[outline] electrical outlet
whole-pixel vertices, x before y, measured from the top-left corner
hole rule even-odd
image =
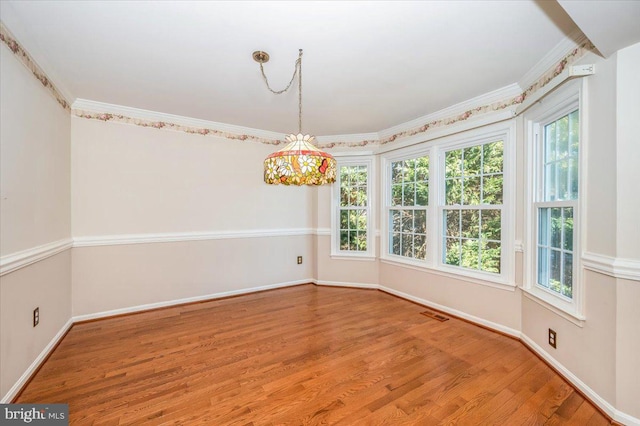
[[[39,307],[36,307],[33,312],[33,327],[36,327],[39,323],[40,316],[39,313]]]
[[[302,264],[303,262],[303,257],[301,256],[297,256],[297,264]]]
[[[556,333],[554,330],[550,329],[548,329],[548,341],[549,345],[555,349],[557,345],[557,340]]]

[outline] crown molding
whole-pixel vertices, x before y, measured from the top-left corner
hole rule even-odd
[[[556,66],[559,63],[566,57],[568,53],[577,48],[589,40],[587,38],[579,29],[568,35],[555,46],[520,79],[517,84],[524,90],[533,84],[549,70]]]
[[[86,112],[119,116],[150,123],[169,123],[187,128],[202,129],[207,129],[214,133],[228,133],[238,135],[245,135],[257,138],[272,140],[280,143],[284,141],[284,134],[241,126],[165,113],[126,106],[78,98],[71,106],[74,115],[79,116],[78,112]]]
[[[17,39],[5,24],[4,21],[0,21],[0,40],[9,50],[18,61],[29,71],[66,111],[70,111],[69,100],[72,98],[67,90],[63,89],[59,83],[60,79],[44,71],[45,67],[51,69],[42,58],[40,54],[40,63],[45,63],[44,67],[39,64],[26,47],[21,43]],[[4,6],[6,2],[0,2],[0,4]],[[10,9],[3,8],[3,12]]]
[[[459,103],[435,112],[395,126],[382,130],[378,132],[381,140],[419,127],[427,123],[431,123],[452,118],[471,110],[516,97],[522,93],[522,89],[515,83]]]

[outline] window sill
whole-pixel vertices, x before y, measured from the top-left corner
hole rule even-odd
[[[514,292],[516,288],[516,284],[513,282],[504,281],[500,279],[487,279],[472,273],[464,273],[467,271],[452,271],[425,263],[420,263],[416,261],[407,260],[398,258],[384,257],[380,259],[382,263],[398,266],[442,276],[476,284],[482,285],[502,290]]]
[[[376,257],[369,254],[345,254],[339,253],[341,254],[332,253],[329,257],[333,260],[337,260],[360,261],[375,261]]]
[[[540,305],[577,326],[582,328],[586,320],[584,316],[560,307],[550,301],[546,297],[531,289],[525,288],[521,288],[525,297]]]

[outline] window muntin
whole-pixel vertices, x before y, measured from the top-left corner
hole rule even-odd
[[[442,211],[442,264],[498,274],[501,274],[502,242],[502,217],[504,186],[504,142],[500,140],[444,152],[444,207]]]
[[[545,125],[541,133],[542,138],[540,147],[538,200],[534,206],[537,215],[536,250],[536,285],[571,301],[574,295],[574,251],[577,236],[574,232],[574,220],[577,215],[579,182],[579,110],[576,109]]]
[[[340,202],[339,209],[339,251],[367,252],[368,248],[368,207],[369,203],[368,190],[368,167],[365,165],[345,165],[339,167],[339,198]]]
[[[423,156],[390,162],[390,197],[388,211],[388,254],[419,260],[425,260],[427,255],[427,209],[429,201],[429,156]]]

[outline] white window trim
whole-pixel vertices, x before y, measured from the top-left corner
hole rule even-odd
[[[386,261],[423,268],[432,266],[432,258],[429,231],[432,227],[431,223],[433,219],[432,198],[434,195],[434,190],[432,186],[432,149],[428,147],[410,147],[412,148],[402,149],[394,152],[390,155],[383,157],[383,175],[381,181],[381,198],[382,202],[380,206],[382,221],[380,229],[381,247],[380,257]],[[429,157],[429,204],[426,208],[427,220],[427,236],[426,259],[424,260],[389,254],[389,213],[392,208],[389,201],[391,198],[391,163],[413,158],[425,157]]]
[[[473,283],[512,290],[516,288],[515,277],[515,196],[515,120],[509,120],[437,139],[421,145],[401,149],[382,155],[381,198],[382,202],[380,207],[381,221],[381,230],[380,259],[386,263],[406,265],[415,269],[430,271],[436,274],[465,280]],[[443,246],[441,213],[443,207],[444,193],[443,195],[444,176],[440,176],[442,167],[440,158],[444,151],[491,142],[503,139],[504,145],[502,244],[501,273],[495,274],[442,264],[441,255]],[[390,166],[392,162],[429,155],[429,204],[427,208],[427,248],[425,261],[388,254],[390,182],[391,176]]]
[[[586,209],[586,184],[587,128],[585,96],[586,80],[579,80],[566,85],[544,99],[544,103],[539,104],[527,112],[524,117],[525,131],[526,196],[525,201],[525,235],[524,278],[523,289],[527,298],[541,305],[577,325],[582,326],[586,318],[584,314],[584,277],[582,261],[586,221],[583,216]],[[537,262],[537,208],[546,203],[539,201],[538,191],[541,184],[541,175],[539,158],[542,140],[541,129],[547,124],[579,108],[580,126],[580,139],[578,165],[579,169],[578,201],[563,202],[574,207],[574,226],[575,244],[573,250],[574,270],[572,296],[571,302],[565,297],[536,284]]]
[[[336,181],[331,187],[331,258],[335,260],[358,260],[375,261],[375,242],[374,229],[375,220],[374,213],[375,199],[372,187],[375,175],[374,159],[371,155],[365,156],[360,155],[340,157],[336,156],[338,175]],[[367,205],[365,209],[367,212],[367,251],[357,251],[341,250],[340,247],[339,213],[340,209],[340,166],[367,166]]]

